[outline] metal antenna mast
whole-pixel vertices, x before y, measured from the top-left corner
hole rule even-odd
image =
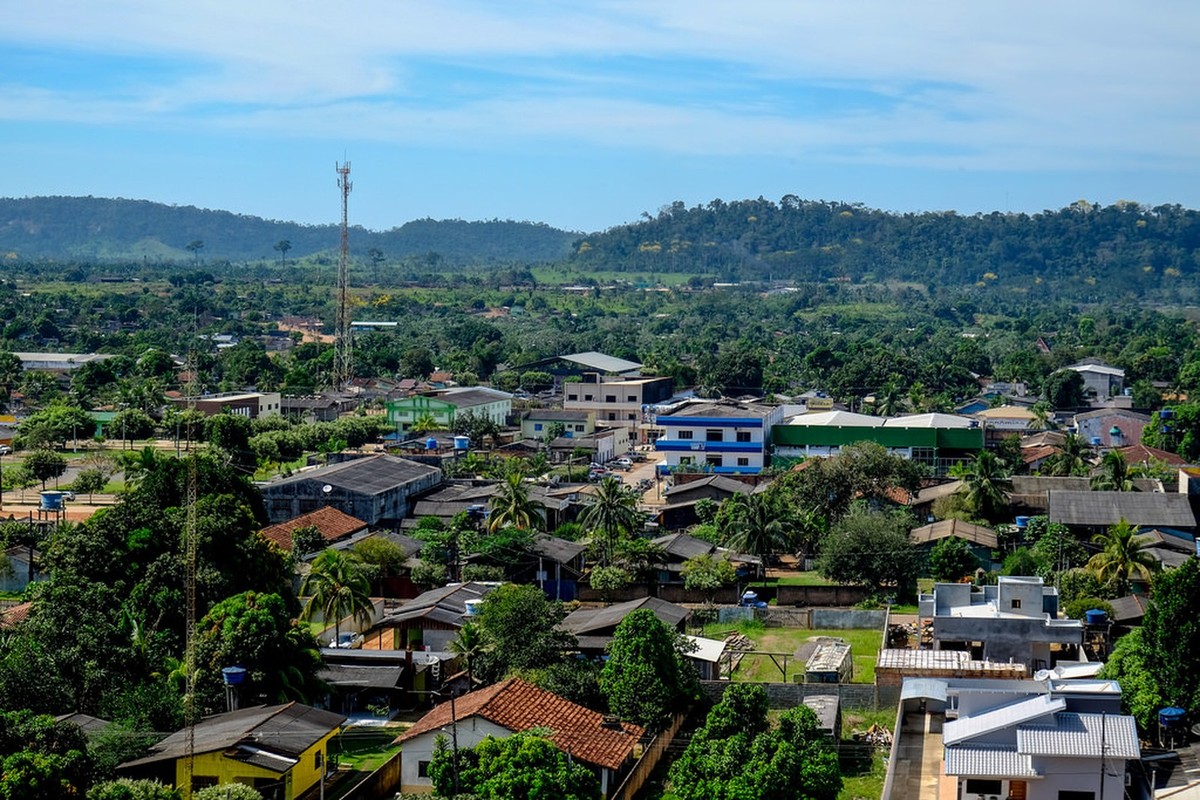
[[[348,291],[349,245],[348,220],[348,199],[352,186],[349,176],[351,170],[350,163],[346,161],[335,167],[339,175],[338,185],[342,193],[342,211],[338,273],[338,285],[335,355],[334,360],[334,389],[338,390],[343,389],[352,377],[352,351],[350,315]]]

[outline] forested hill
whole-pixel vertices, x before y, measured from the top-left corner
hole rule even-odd
[[[803,201],[789,194],[778,203],[763,199],[712,203],[687,209],[680,201],[641,221],[579,240],[571,262],[581,269],[705,273],[730,281],[772,278],[778,280],[912,281],[936,288],[977,285],[1049,292],[1057,288],[1076,296],[1190,298],[1200,266],[1200,212],[1172,205],[1149,208],[1126,202],[1104,207],[1080,201],[1065,209],[1032,214],[889,213],[849,203]]]
[[[144,260],[190,260],[195,252],[187,248],[195,241],[203,244],[200,254],[207,260],[249,261],[280,258],[276,245],[285,240],[291,245],[286,255],[290,259],[337,251],[340,239],[338,224],[316,226],[270,220],[227,212],[133,200],[84,197],[35,197],[18,199],[0,197],[0,254],[15,254],[15,258],[93,261]],[[437,221],[424,218],[381,233],[355,227],[351,230],[351,248],[363,257],[374,248],[390,260],[436,253],[440,260],[454,264],[537,262],[563,259],[578,235],[535,223],[504,221],[469,222],[460,220]]]

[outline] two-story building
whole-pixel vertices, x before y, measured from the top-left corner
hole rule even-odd
[[[580,381],[571,381],[563,383],[563,409],[567,411],[580,411],[592,413],[596,423],[611,426],[620,426],[630,429],[632,438],[638,443],[646,443],[647,407],[662,403],[672,397],[674,391],[673,380],[668,377],[631,377],[590,372],[583,374]]]
[[[388,421],[399,432],[408,433],[417,421],[427,417],[443,429],[451,429],[457,418],[466,413],[491,420],[498,426],[504,426],[512,410],[512,394],[485,387],[462,387],[445,390],[434,394],[415,395],[387,402]]]
[[[556,434],[567,438],[584,437],[596,431],[596,416],[594,411],[537,408],[524,412],[521,417],[521,438],[543,441],[552,432],[558,431],[558,425],[562,426],[561,432]]]
[[[770,464],[771,429],[782,421],[784,407],[724,400],[689,401],[674,408],[668,414],[657,414],[655,422],[663,434],[655,441],[655,450],[665,454],[665,461],[657,467],[662,474],[678,470],[723,473],[757,473]]]
[[[1083,638],[1083,624],[1080,620],[1058,619],[1058,596],[1056,587],[1045,586],[1041,577],[999,576],[997,584],[975,588],[971,584],[937,583],[930,594],[920,595],[919,618],[931,620],[934,649],[967,650],[980,659],[1024,664],[1031,672],[1053,667],[1057,660],[1078,660]]]
[[[279,392],[225,392],[191,397],[174,398],[173,402],[182,409],[193,408],[209,417],[223,413],[247,417],[251,419],[280,414],[282,407],[282,398]]]

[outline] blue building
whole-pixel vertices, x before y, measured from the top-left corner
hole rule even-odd
[[[655,450],[665,454],[665,461],[659,467],[660,472],[684,471],[756,474],[770,464],[771,429],[783,420],[783,407],[724,400],[702,400],[688,402],[656,416],[655,423],[662,432],[655,443]]]

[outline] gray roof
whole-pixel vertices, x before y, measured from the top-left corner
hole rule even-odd
[[[332,686],[343,687],[382,689],[396,688],[403,673],[403,667],[398,665],[371,665],[327,664],[318,674],[319,678]]]
[[[448,625],[460,625],[467,609],[466,601],[482,599],[497,587],[493,584],[473,582],[454,584],[429,590],[414,598],[395,612],[389,615],[382,621],[386,624],[393,624],[421,619]]]
[[[535,554],[551,560],[558,563],[565,564],[575,559],[586,550],[586,545],[540,533],[533,537],[532,550]]]
[[[945,763],[945,771],[948,775],[1002,778],[1025,778],[1038,777],[1039,773],[1032,767],[1030,755],[1017,752],[1017,747],[1010,745],[972,746],[948,747],[944,749]]]
[[[684,560],[700,555],[712,553],[715,549],[713,544],[685,533],[677,533],[654,538],[652,542],[661,547],[669,555],[679,559]]]
[[[71,713],[59,715],[55,717],[56,722],[65,722],[77,725],[85,734],[92,734],[100,732],[112,724],[109,720],[105,720],[91,715],[80,713]]]
[[[585,367],[603,372],[616,373],[630,372],[641,368],[643,364],[608,355],[595,351],[584,352],[560,356],[562,360],[569,361]]]
[[[298,756],[347,720],[343,715],[295,703],[283,705],[251,707],[207,718],[194,725],[194,752],[199,754],[245,747],[264,749],[283,756]],[[182,729],[152,747],[149,755],[121,765],[121,769],[181,758],[188,754],[189,729]]]
[[[672,628],[676,628],[690,613],[688,609],[654,597],[646,597],[599,608],[580,608],[568,615],[560,624],[561,628],[577,635],[584,634],[597,634],[614,629],[629,614],[636,610],[647,609],[653,612],[656,617]]]
[[[394,456],[380,454],[350,460],[293,475],[270,483],[263,487],[267,491],[274,487],[309,481],[321,482],[346,491],[371,495],[381,493],[440,472],[437,468]]]
[[[992,529],[955,519],[940,521],[913,529],[910,535],[915,542],[922,544],[946,538],[958,538],[993,549],[998,546],[997,534]]]
[[[686,417],[707,417],[736,419],[741,418],[754,418],[761,419],[767,417],[775,408],[753,403],[741,403],[730,401],[702,401],[688,403],[683,407],[668,414],[658,414],[658,420]]]
[[[522,420],[543,421],[561,421],[584,422],[591,416],[590,412],[575,410],[549,409],[533,409],[522,414]]]
[[[1196,527],[1196,519],[1186,495],[1142,492],[1086,491],[1049,491],[1049,517],[1051,521],[1077,525],[1110,526],[1123,519],[1136,526],[1161,526],[1187,529]]]
[[[1116,622],[1129,622],[1140,621],[1144,616],[1149,603],[1148,598],[1138,595],[1129,595],[1113,599],[1107,601],[1113,612],[1112,619]]]
[[[1055,715],[1053,725],[1028,725],[1017,728],[1017,748],[1020,752],[1040,756],[1102,757],[1135,759],[1140,757],[1139,741],[1133,717],[1114,714],[1074,713],[1063,712]]]
[[[709,476],[670,487],[663,494],[669,498],[676,497],[701,488],[710,486],[716,489],[733,494],[750,494],[753,487],[741,481],[719,474],[714,474]]]
[[[464,409],[486,405],[511,399],[511,395],[506,393],[480,387],[458,389],[436,395],[437,399],[451,404],[460,409]]]
[[[977,714],[948,721],[943,726],[943,743],[949,746],[997,731],[1041,718],[1063,710],[1066,705],[1065,700],[1045,694],[1039,694],[997,707]]]

